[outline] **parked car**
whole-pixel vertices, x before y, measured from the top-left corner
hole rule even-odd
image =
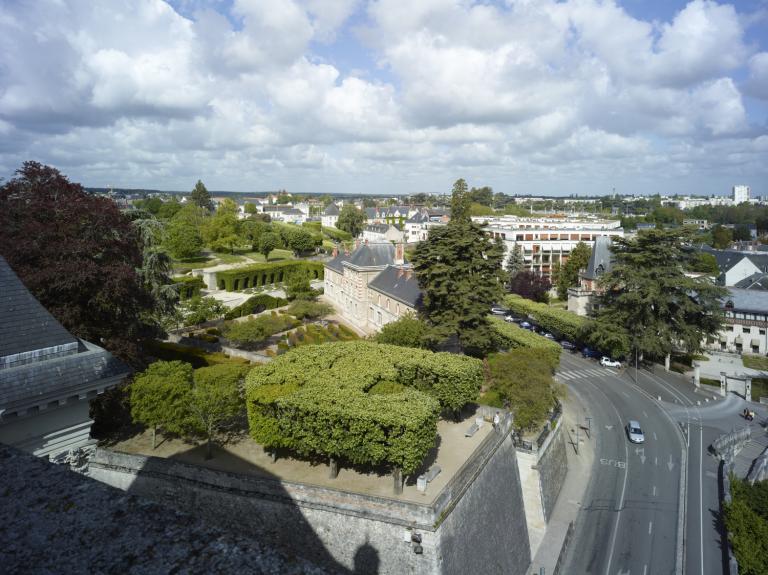
[[[492,306],[490,311],[494,315],[500,315],[505,316],[509,314],[509,310],[500,306],[495,305],[493,306]]]
[[[570,351],[574,351],[577,349],[576,345],[567,340],[561,340],[560,343],[561,347],[566,350]]]
[[[601,365],[606,367],[621,368],[621,362],[617,361],[605,356],[603,356],[600,361]]]
[[[551,340],[555,340],[555,336],[552,334],[548,332],[544,332],[543,335],[546,338]]]
[[[635,443],[644,443],[644,434],[641,428],[639,423],[635,420],[630,420],[626,427],[627,434],[630,442]]]
[[[582,354],[584,358],[598,358],[602,355],[599,351],[586,347],[582,349]]]
[[[522,321],[520,324],[520,327],[524,329],[533,330],[533,325],[526,321]]]

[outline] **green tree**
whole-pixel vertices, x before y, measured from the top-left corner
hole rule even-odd
[[[453,184],[451,203],[451,221],[468,221],[470,218],[470,213],[472,200],[465,180],[460,178]]]
[[[315,297],[315,293],[311,288],[308,276],[302,272],[297,272],[286,278],[285,285],[287,298],[290,300],[311,300]]]
[[[259,237],[258,250],[260,253],[264,255],[266,261],[269,261],[269,254],[281,244],[278,234],[271,232],[266,232]]]
[[[227,324],[223,333],[227,339],[239,346],[252,348],[256,347],[272,335],[293,328],[301,324],[292,317],[287,315],[280,315],[274,312],[271,314],[265,314],[255,318],[251,317],[243,321],[235,321]]]
[[[548,279],[540,275],[529,270],[523,270],[510,279],[509,288],[510,293],[513,293],[536,302],[545,303],[549,303],[549,292],[552,287],[552,285]]]
[[[720,270],[714,255],[704,252],[698,252],[692,261],[690,271],[694,272],[705,273],[711,276],[716,276],[720,274]]]
[[[479,204],[488,207],[492,207],[494,199],[493,189],[489,186],[485,186],[481,188],[475,188],[473,187],[470,191],[470,196],[471,202]]]
[[[299,320],[316,319],[331,314],[334,310],[330,305],[323,303],[299,299],[297,299],[287,308],[286,313],[295,317]]]
[[[178,217],[178,213],[170,222],[167,227],[164,244],[172,256],[178,259],[185,259],[192,258],[198,255],[203,246],[203,240],[198,227],[188,218]]]
[[[734,241],[749,241],[752,239],[750,230],[749,225],[741,224],[736,226],[733,230],[733,237]]]
[[[211,210],[213,206],[209,192],[201,180],[198,180],[190,196],[190,199],[193,204],[198,206],[207,210]]]
[[[567,297],[568,288],[577,286],[579,282],[579,271],[586,268],[591,254],[591,249],[583,242],[579,242],[571,252],[565,265],[561,266],[556,283],[558,298],[564,301]]]
[[[448,225],[432,228],[427,239],[418,244],[413,255],[413,262],[419,285],[424,294],[421,315],[430,327],[436,340],[444,341],[455,334],[462,349],[472,355],[483,355],[493,348],[493,331],[487,319],[488,311],[492,304],[499,300],[503,292],[503,272],[501,266],[504,250],[501,240],[493,240],[487,237],[480,226],[471,222],[462,198],[466,197],[466,184],[456,184],[452,201],[451,221]]]
[[[353,238],[359,236],[363,231],[367,218],[365,212],[361,211],[351,204],[345,204],[341,210],[336,225],[337,228],[352,235]]]
[[[253,251],[259,251],[259,242],[261,235],[269,231],[270,229],[270,225],[262,221],[251,219],[247,219],[240,222],[239,230],[241,243],[250,245]]]
[[[514,276],[525,269],[525,263],[521,248],[518,244],[515,244],[507,260],[506,269],[510,278]]]
[[[157,361],[149,366],[145,371],[136,375],[130,386],[131,414],[134,421],[152,428],[152,448],[156,448],[156,429],[160,428],[170,433],[179,434],[183,433],[187,415],[187,398],[192,382],[192,365],[179,361]]]
[[[593,341],[610,337],[630,342],[630,350],[652,358],[662,358],[670,355],[677,348],[693,354],[701,350],[702,341],[717,334],[722,324],[721,298],[728,293],[725,289],[715,285],[708,278],[690,278],[685,275],[697,256],[690,248],[691,232],[685,229],[650,230],[633,238],[615,238],[612,246],[615,262],[613,269],[599,280],[604,293],[599,299],[599,309],[592,337]]]
[[[405,347],[421,348],[428,349],[428,340],[429,328],[426,323],[411,313],[409,313],[395,321],[384,325],[381,330],[374,338],[377,343],[394,345]]]
[[[164,202],[160,207],[157,213],[157,217],[163,220],[169,220],[175,216],[184,206],[179,202],[175,196],[169,201]]]
[[[722,225],[716,225],[712,230],[712,247],[719,249],[725,249],[729,248],[733,240],[733,233],[731,229],[723,227]]]
[[[258,213],[258,207],[252,202],[246,202],[244,205],[244,212],[249,215],[252,215]]]
[[[196,295],[181,302],[180,306],[185,325],[196,325],[219,318],[226,312],[227,308],[220,302],[212,297],[203,297]]]
[[[239,229],[239,221],[237,215],[237,206],[233,200],[229,199],[225,199],[218,208],[214,216],[207,220],[203,228],[203,236],[206,243],[213,250],[219,252],[229,251],[234,253],[234,249],[239,243],[240,239],[238,231]]]
[[[297,257],[301,254],[307,252],[314,250],[317,243],[313,234],[309,231],[303,228],[288,228],[289,232],[286,235],[286,247],[292,250]]]
[[[238,416],[244,413],[245,405],[241,390],[245,375],[249,368],[245,366],[232,364],[220,364],[195,370],[193,386],[188,393],[188,406],[189,416],[186,421],[185,431],[206,438],[206,459],[212,459],[212,443],[216,433],[234,422]]]

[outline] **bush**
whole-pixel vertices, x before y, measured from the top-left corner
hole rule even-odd
[[[331,314],[334,310],[330,305],[322,303],[306,301],[307,300],[296,300],[285,311],[285,313],[289,314],[300,320],[309,319],[316,319]]]
[[[428,325],[410,313],[397,320],[384,325],[379,333],[375,337],[375,341],[379,343],[395,345],[404,347],[421,348],[425,349],[429,347],[427,343],[427,335],[430,331]]]
[[[218,336],[221,335],[220,329],[213,327],[206,329],[206,333],[210,335],[214,335]]]
[[[336,242],[352,241],[352,235],[347,232],[340,230],[336,228],[328,227],[322,227],[322,233],[330,239]]]
[[[248,288],[283,282],[287,278],[300,274],[304,274],[310,279],[322,279],[324,275],[324,263],[315,261],[294,260],[278,262],[258,264],[217,272],[217,283],[219,288],[229,291],[239,291]]]
[[[512,294],[505,296],[505,304],[511,311],[518,315],[529,316],[546,330],[560,335],[572,341],[578,340],[587,322],[586,318],[577,315],[571,312],[557,308],[553,308],[546,305],[525,299],[517,295]]]
[[[300,323],[292,317],[285,315],[271,314],[248,319],[244,321],[232,322],[227,324],[224,329],[224,334],[227,339],[239,346],[250,347],[263,343],[266,339],[274,334],[297,326]]]
[[[536,348],[518,348],[505,353],[492,354],[488,356],[489,382],[491,390],[495,391],[502,400],[508,402],[514,414],[514,424],[516,428],[524,430],[533,429],[546,419],[549,412],[556,404],[560,388],[552,378],[553,369],[551,358]]]
[[[179,300],[185,300],[191,298],[200,294],[201,289],[205,288],[205,285],[201,277],[197,276],[183,276],[172,278],[174,285],[178,286]]]
[[[559,344],[549,339],[527,330],[521,328],[513,323],[509,323],[496,316],[490,316],[489,320],[497,335],[497,345],[501,348],[505,349],[528,348],[534,348],[540,350],[542,354],[546,355],[554,370],[559,365],[562,348]]]
[[[766,559],[768,555],[768,482],[759,482],[754,485],[750,485],[745,481],[731,477],[732,493],[732,502],[725,507],[725,521],[730,541],[739,564],[739,573],[747,575],[768,575],[768,563]]]
[[[267,294],[260,294],[251,297],[240,305],[235,307],[225,314],[225,319],[230,320],[248,315],[256,314],[269,309],[273,309],[281,307],[287,304],[287,300],[271,296]]]
[[[195,368],[205,367],[210,366],[229,363],[240,364],[250,364],[248,360],[241,358],[230,358],[222,353],[211,353],[199,348],[183,346],[178,344],[167,342],[152,341],[144,345],[147,354],[160,360],[169,361],[179,360],[190,364]]]
[[[450,354],[440,354],[360,341],[300,347],[271,362],[251,371],[247,379],[246,393],[251,436],[267,448],[286,447],[304,455],[322,455],[332,458],[343,458],[357,464],[387,464],[401,469],[406,476],[416,470],[435,443],[439,409],[456,409],[475,399],[482,379],[482,365],[479,360]]]

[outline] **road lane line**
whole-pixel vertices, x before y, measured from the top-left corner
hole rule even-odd
[[[643,414],[646,419],[648,418],[648,415],[646,411],[643,411]]]
[[[701,564],[701,574],[704,575],[703,539],[703,506],[702,483],[703,455],[701,452],[703,447],[703,427],[700,412],[699,414],[700,436],[700,447],[699,452],[700,468],[699,485],[700,503],[699,507],[700,523],[700,542]]]
[[[653,523],[651,520],[649,523],[648,532],[648,534],[651,535],[652,531]]]
[[[656,487],[654,484],[653,489],[653,496],[656,496]]]
[[[643,575],[647,575],[647,564],[644,565]]]

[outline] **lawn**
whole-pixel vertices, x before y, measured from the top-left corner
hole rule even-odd
[[[758,370],[764,370],[768,371],[768,357],[760,355],[745,354],[741,356],[745,367]]]

